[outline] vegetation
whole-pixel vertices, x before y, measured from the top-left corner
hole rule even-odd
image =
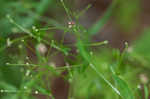
[[[80,11],[71,5],[75,0],[71,1],[67,0],[0,0],[1,9],[0,10],[0,60],[0,99],[40,99],[39,96],[45,96],[45,99],[55,99],[57,94],[53,94],[52,86],[53,78],[62,77],[66,83],[69,83],[68,99],[148,99],[149,95],[149,81],[150,61],[149,63],[150,55],[150,47],[148,46],[149,42],[150,32],[149,28],[144,29],[141,37],[129,44],[126,40],[123,45],[125,47],[122,51],[117,48],[112,48],[108,40],[98,42],[94,42],[92,39],[94,35],[98,34],[101,30],[113,16],[117,17],[116,21],[120,24],[121,29],[128,32],[134,27],[137,21],[133,20],[136,13],[138,16],[139,6],[139,1],[135,0],[134,3],[132,1],[128,0],[124,2],[120,0],[113,0],[111,4],[104,13],[103,17],[98,20],[88,28],[81,23],[80,20],[93,5],[91,3]],[[66,41],[69,38],[73,38],[74,40]],[[118,8],[117,10],[118,5],[125,5]]]

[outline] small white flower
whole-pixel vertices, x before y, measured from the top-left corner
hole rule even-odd
[[[75,22],[73,21],[69,21],[68,24],[68,28],[72,28],[75,24]]]
[[[26,65],[29,65],[28,61],[27,63],[26,61]]]
[[[49,65],[50,67],[51,65],[54,69],[56,66],[57,65],[53,62],[50,62]]]
[[[38,94],[40,92],[36,91],[35,90],[35,94]]]
[[[42,54],[44,55],[47,51],[47,48],[45,44],[41,43],[37,45],[37,51]]]
[[[10,39],[11,38],[7,38],[7,46],[10,47],[12,43]]]
[[[24,39],[20,40],[23,42],[24,42]]]
[[[28,76],[30,75],[30,70],[27,70],[25,75]]]
[[[146,84],[147,84],[149,80],[147,76],[144,74],[140,74],[139,77],[140,75],[140,79],[141,83]]]
[[[9,65],[9,63],[6,63],[6,65]]]
[[[29,60],[29,57],[27,55],[26,59]]]
[[[35,30],[37,28],[34,26],[32,26],[32,29]]]
[[[25,87],[24,85],[24,89],[27,89],[26,85]]]
[[[3,91],[5,90],[0,90],[1,93],[5,92]]]
[[[32,29],[36,32],[40,31],[34,26],[32,26]]]
[[[141,85],[137,85],[137,88],[140,89],[141,89]]]

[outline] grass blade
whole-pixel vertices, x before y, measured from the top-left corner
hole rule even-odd
[[[144,87],[145,99],[148,99],[149,95],[148,88],[145,84]]]
[[[117,85],[120,92],[120,94],[122,98],[123,99],[134,99],[134,97],[130,89],[125,81],[120,78],[116,75],[113,74],[113,78],[115,81],[116,85]]]
[[[89,31],[89,34],[93,35],[99,32],[100,29],[107,23],[110,18],[112,14],[113,10],[115,7],[117,3],[117,0],[115,0],[112,4],[108,9],[107,11],[102,18],[95,23],[88,31]]]

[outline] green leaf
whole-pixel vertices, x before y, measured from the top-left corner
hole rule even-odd
[[[112,4],[107,10],[103,17],[94,24],[89,30],[89,34],[93,35],[99,32],[102,27],[106,24],[112,15],[113,11],[113,10],[116,6],[118,0],[115,0]]]
[[[117,86],[120,92],[120,94],[122,98],[123,99],[134,99],[134,97],[131,90],[128,86],[127,83],[116,75],[113,74],[113,79],[114,79]]]
[[[145,99],[148,99],[149,95],[149,93],[148,88],[145,84],[144,87]]]

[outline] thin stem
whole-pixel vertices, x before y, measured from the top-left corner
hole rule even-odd
[[[66,6],[63,0],[60,0],[67,14],[70,21],[72,21],[71,14],[70,16],[69,10]]]
[[[59,66],[53,68],[56,70],[63,70],[76,68],[80,68],[81,66],[81,64],[77,65],[73,65],[67,66]],[[11,66],[24,66],[31,67],[29,66],[36,67],[44,67],[36,64],[14,64],[6,63],[6,65]],[[53,67],[52,65],[51,67]]]

